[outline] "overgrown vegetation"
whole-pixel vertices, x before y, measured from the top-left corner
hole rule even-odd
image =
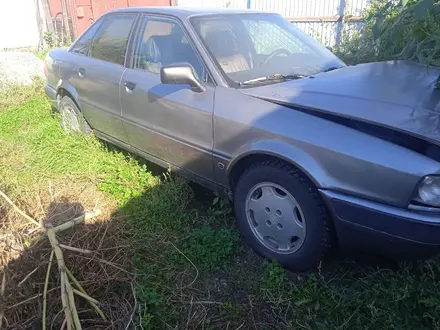
[[[337,54],[348,64],[354,64],[382,60],[405,59],[413,60],[428,65],[440,66],[440,3],[436,0],[373,0],[369,5],[364,15],[365,26],[362,31],[345,40],[337,50]]]
[[[47,54],[50,50],[50,48],[44,48],[46,49],[42,49],[34,52],[34,53],[37,57],[43,61],[45,60]]]
[[[67,48],[71,45],[72,41],[70,37],[66,36],[59,31],[58,32],[54,34],[48,31],[46,31],[43,36],[44,42],[44,48],[33,52],[40,59],[44,61],[48,52],[52,49],[55,48]]]

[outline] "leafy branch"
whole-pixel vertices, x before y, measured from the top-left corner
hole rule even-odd
[[[376,0],[373,10],[366,14],[366,23],[370,25],[373,39],[376,43],[379,50],[386,58],[403,59],[415,61],[419,62],[428,66],[440,66],[440,1],[436,0],[390,0],[386,1]],[[440,88],[440,76],[437,82],[437,88]]]
[[[405,59],[414,60],[427,65],[431,65],[440,66],[440,3],[436,0],[403,0],[399,1],[388,1],[383,7],[378,10],[372,18],[374,22],[372,29],[373,36],[379,43],[382,49],[386,49],[394,56],[400,59]]]

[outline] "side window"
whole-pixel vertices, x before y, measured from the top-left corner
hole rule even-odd
[[[102,22],[102,20],[99,20],[99,21],[91,25],[87,31],[84,35],[82,35],[80,39],[76,41],[70,49],[70,52],[85,56],[88,54],[88,51],[91,44],[93,38],[95,34]]]
[[[285,30],[278,26],[270,22],[251,20],[245,20],[244,24],[248,31],[254,45],[257,54],[264,55],[268,55],[277,50],[283,48],[288,50],[293,53],[303,53],[306,51],[302,45],[290,34]]]
[[[185,62],[190,63],[193,67],[198,77],[203,79],[204,75],[204,68],[182,28],[178,23],[172,20],[159,18],[153,18],[145,17],[142,23],[136,46],[133,67],[153,73],[159,73],[161,66]]]
[[[99,28],[93,40],[90,56],[94,58],[122,65],[124,64],[129,36],[131,30],[137,14],[125,14],[121,15],[119,14],[107,17]]]

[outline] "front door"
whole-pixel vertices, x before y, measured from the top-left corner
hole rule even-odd
[[[215,87],[209,81],[204,66],[194,50],[189,38],[180,23],[172,19],[160,17],[144,16],[141,20],[139,36],[136,42],[132,68],[128,68],[123,75],[120,90],[123,121],[130,145],[159,159],[179,167],[209,180],[214,180],[212,160],[213,137],[212,124],[214,96]],[[206,90],[200,93],[194,92],[186,85],[167,85],[161,84],[159,72],[162,65],[167,65],[184,62],[190,63],[200,80],[205,86]]]
[[[86,119],[93,129],[104,133],[124,142],[127,142],[121,119],[121,108],[119,94],[119,85],[125,69],[124,65],[126,52],[129,36],[135,21],[137,14],[113,14],[104,18],[93,38],[90,49],[87,56],[79,56],[72,81],[80,99],[82,110]]]

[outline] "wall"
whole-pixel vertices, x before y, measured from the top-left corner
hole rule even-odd
[[[37,22],[37,13],[36,6],[37,0],[0,0],[0,50],[14,48],[38,48],[40,39]],[[97,19],[106,12],[113,9],[127,7],[154,6],[166,6],[170,5],[170,0],[66,0],[68,15],[73,17],[71,26],[73,31],[74,39],[88,28],[93,20]],[[61,0],[49,0],[49,5],[52,18],[62,11]],[[40,14],[42,20],[43,18],[43,11],[40,4]],[[61,22],[61,16],[57,17]],[[61,26],[60,22],[57,26]]]
[[[14,0],[10,1],[4,0],[0,0],[0,50],[6,48],[38,47],[39,37],[36,15],[36,6],[34,0]]]
[[[151,6],[170,6],[170,0],[66,0],[67,7],[70,17],[70,11],[72,11],[73,20],[72,25],[74,32],[74,37],[77,37],[85,31],[89,27],[92,22],[96,20],[105,13],[111,10],[119,8]],[[51,15],[54,16],[59,12],[61,12],[61,0],[49,0]]]

